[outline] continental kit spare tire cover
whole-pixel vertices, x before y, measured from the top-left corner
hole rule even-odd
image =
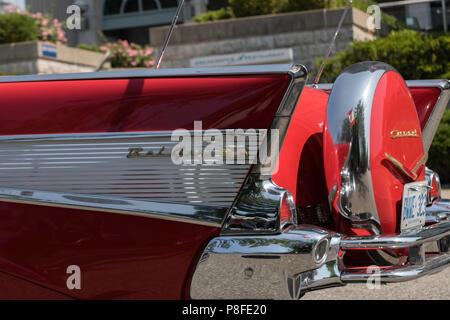
[[[334,219],[341,233],[363,235],[399,232],[404,185],[411,182],[425,181],[425,158],[423,146],[421,128],[413,99],[405,82],[401,76],[393,67],[381,62],[362,62],[349,67],[337,78],[330,94],[324,128],[324,164],[330,203],[334,212]]]

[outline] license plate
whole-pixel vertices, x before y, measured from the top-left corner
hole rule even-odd
[[[404,185],[403,198],[401,220],[401,232],[417,228],[424,226],[425,222],[425,218],[427,198],[427,182],[415,182]]]

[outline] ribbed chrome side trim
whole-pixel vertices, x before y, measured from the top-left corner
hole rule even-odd
[[[141,70],[132,70],[84,73],[62,74],[40,75],[10,76],[4,77],[0,77],[0,83],[34,82],[43,81],[97,80],[104,79],[112,79],[151,78],[184,77],[214,76],[229,75],[272,74],[281,74],[290,72],[292,64],[276,64],[273,65],[239,66],[224,67],[200,68],[161,69],[155,70],[151,69]]]
[[[0,136],[0,188],[4,186],[0,199],[11,201],[26,202],[41,203],[48,205],[84,207],[84,203],[68,201],[67,194],[77,197],[93,196],[102,201],[102,206],[92,206],[90,202],[88,208],[138,213],[143,212],[147,215],[152,212],[154,203],[166,203],[163,213],[185,215],[186,208],[179,205],[189,205],[190,214],[195,214],[197,206],[210,208],[205,211],[220,212],[215,216],[215,222],[219,223],[224,219],[226,211],[232,204],[251,167],[249,159],[243,164],[215,164],[180,165],[174,164],[171,157],[172,149],[179,141],[171,141],[172,131],[156,132],[106,133],[62,134]],[[239,137],[243,138],[248,149],[259,148],[251,138],[258,135],[259,129],[247,132],[233,134],[239,142]],[[124,202],[125,208],[112,206],[114,198]],[[23,198],[21,191],[30,190],[36,196]],[[234,147],[240,143],[233,141],[230,146],[226,140],[225,148]],[[138,157],[130,156],[135,149],[142,150]],[[185,131],[193,140],[194,132]],[[209,143],[203,142],[203,150]],[[173,209],[172,205],[183,210]],[[226,131],[229,137],[231,131]]]
[[[122,214],[152,218],[210,226],[215,227],[220,227],[221,221],[227,210],[226,207],[203,206],[199,205],[183,204],[138,200],[117,197],[103,196],[96,196],[80,194],[41,191],[11,188],[0,188],[0,201],[7,202],[66,208],[81,210],[96,211]]]

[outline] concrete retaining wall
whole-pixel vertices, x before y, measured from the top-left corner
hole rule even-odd
[[[311,70],[315,70],[315,58],[323,56],[336,29],[344,9],[335,9],[333,10],[316,10],[274,15],[260,16],[226,20],[216,22],[188,24],[177,26],[174,32],[162,66],[167,68],[180,67],[189,67],[191,58],[197,57],[286,48],[294,48],[294,62],[304,64]],[[370,40],[375,38],[374,32],[367,29],[366,22],[369,16],[358,9],[354,8],[348,12],[340,34],[337,39],[333,53],[346,48],[353,40]],[[158,56],[168,30],[167,26],[150,29],[151,44],[155,49],[155,56]]]
[[[81,72],[92,72],[102,60],[104,54],[95,52],[62,46],[46,44],[42,42],[23,42],[0,45],[0,73],[21,75],[26,74],[72,73]],[[110,68],[110,64],[106,63],[104,68]]]

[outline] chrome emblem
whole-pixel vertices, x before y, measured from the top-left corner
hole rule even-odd
[[[154,151],[149,151],[145,153],[141,153],[145,150],[144,149],[140,147],[138,148],[129,148],[129,153],[127,154],[127,158],[134,158],[153,157],[168,157],[171,155],[169,154],[165,154],[163,153],[166,148],[165,146],[162,146],[157,153],[152,152]]]
[[[393,139],[410,137],[418,138],[419,136],[417,129],[412,129],[410,130],[404,130],[402,131],[398,130],[394,130],[390,132],[392,140]]]

